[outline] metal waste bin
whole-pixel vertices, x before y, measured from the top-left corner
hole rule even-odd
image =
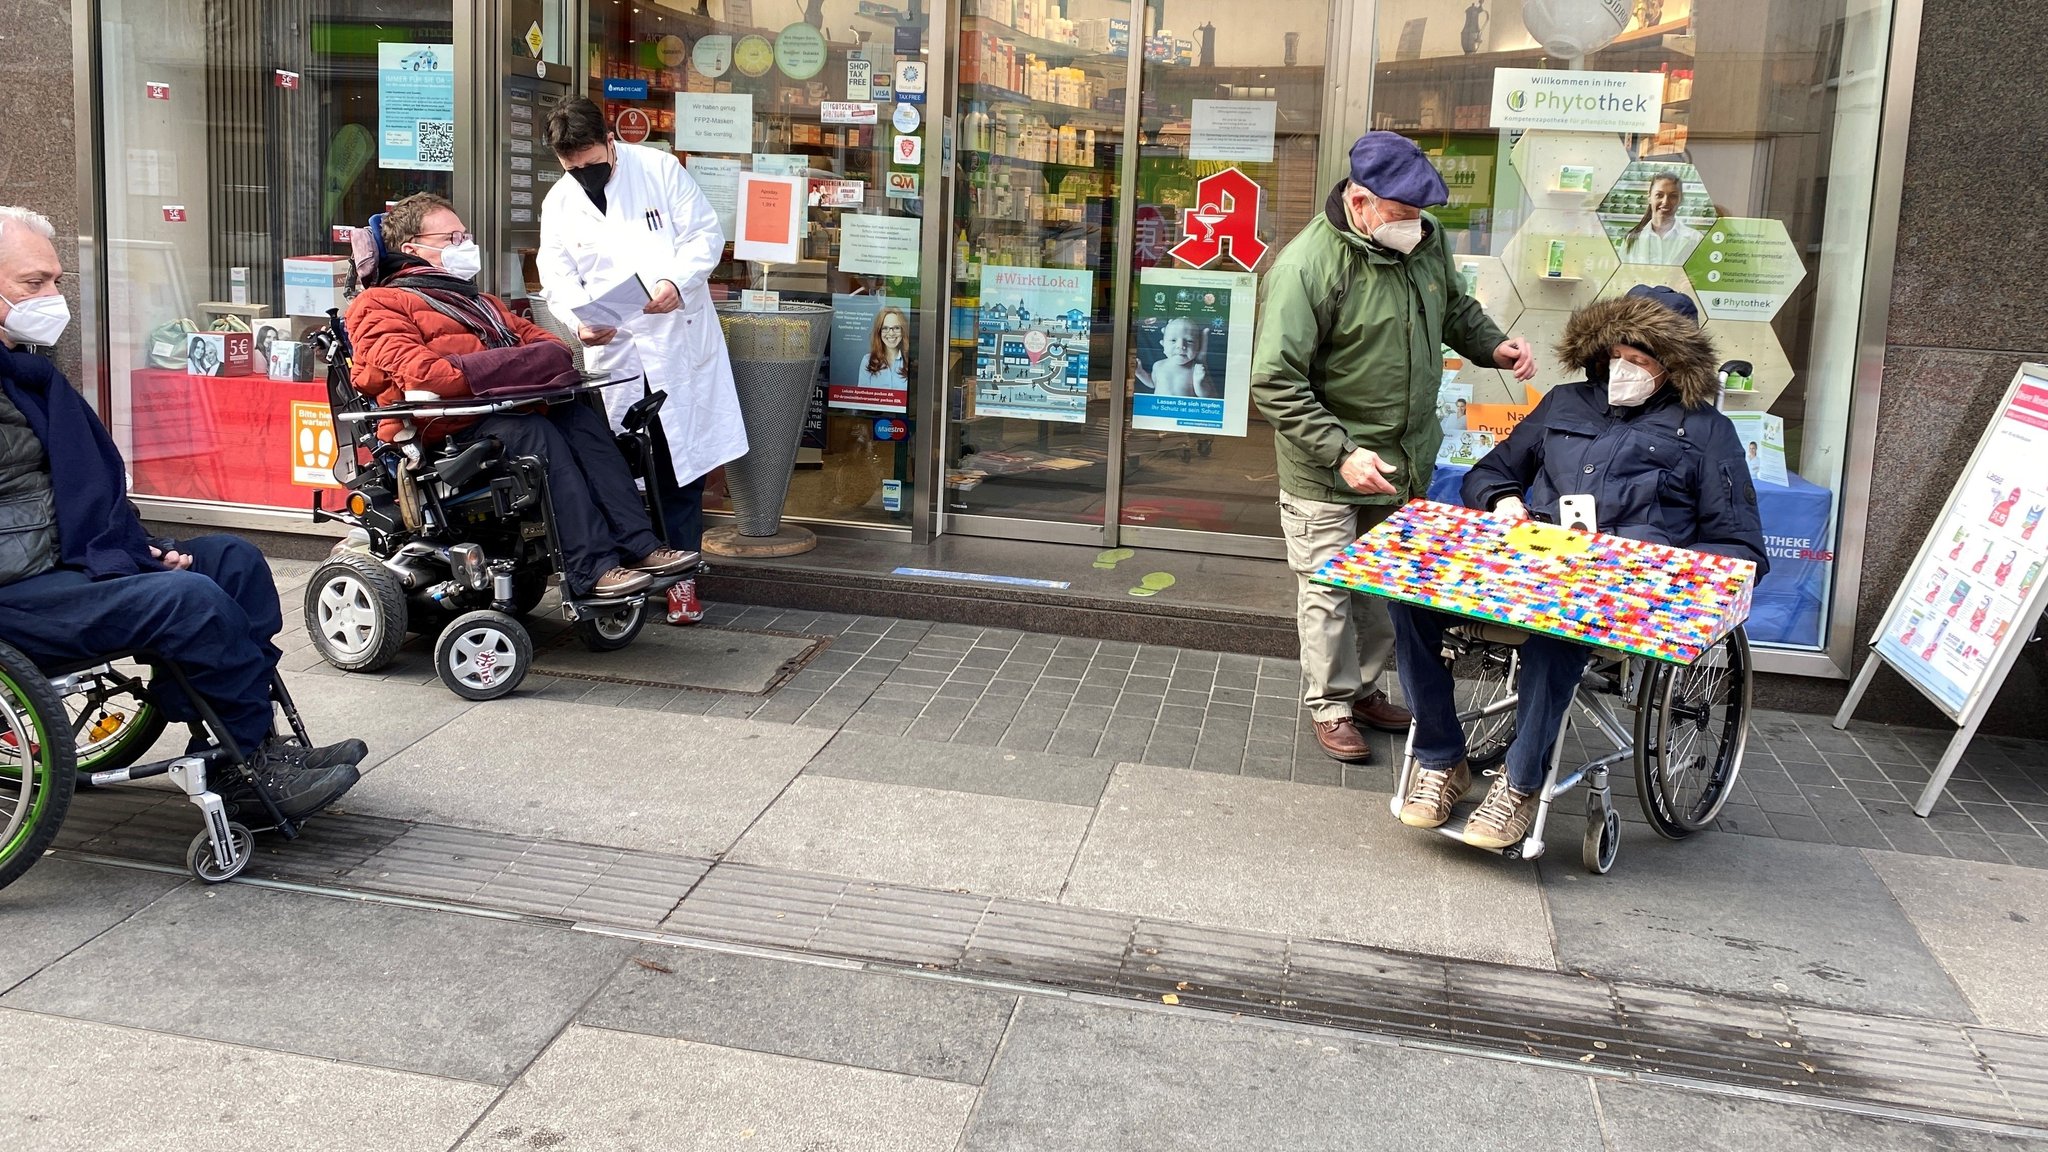
[[[801,528],[783,529],[782,512],[819,369],[830,333],[832,313],[828,306],[786,302],[773,312],[742,311],[737,302],[720,302],[716,306],[726,343],[750,451],[724,466],[736,526],[714,530],[706,534],[704,551],[737,556],[790,555],[815,547],[815,536]]]

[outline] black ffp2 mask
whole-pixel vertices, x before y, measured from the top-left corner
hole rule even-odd
[[[613,170],[612,163],[602,162],[572,169],[568,172],[584,190],[588,198],[601,214],[607,210],[606,188]]]

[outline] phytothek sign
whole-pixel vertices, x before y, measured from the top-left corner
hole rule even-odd
[[[1615,72],[1498,68],[1494,72],[1490,127],[1588,132],[1657,133],[1661,121],[1665,77],[1659,72]]]

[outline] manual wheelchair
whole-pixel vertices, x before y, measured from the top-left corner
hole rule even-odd
[[[271,830],[295,840],[311,815],[287,818],[264,782],[248,766],[255,749],[240,748],[210,706],[191,687],[175,662],[143,651],[112,653],[92,664],[40,668],[11,644],[0,643],[0,889],[18,879],[48,850],[59,831],[76,791],[167,775],[201,812],[203,829],[189,844],[184,861],[193,875],[205,883],[221,883],[241,874],[253,857],[255,834]],[[195,751],[138,765],[168,727],[158,693],[181,692],[199,719],[189,726]],[[282,721],[282,738],[306,747],[312,744],[285,684],[273,673],[271,688],[273,722]]]
[[[325,508],[315,493],[313,518],[348,525],[349,535],[308,579],[304,602],[305,625],[319,653],[333,667],[352,672],[376,671],[393,661],[408,632],[435,633],[434,668],[446,687],[468,700],[493,700],[516,689],[533,662],[533,641],[524,623],[547,593],[549,578],[564,568],[543,460],[508,454],[490,437],[465,445],[382,442],[373,431],[379,421],[397,419],[416,426],[441,417],[479,417],[551,404],[590,403],[610,381],[588,377],[559,391],[508,398],[423,399],[379,407],[355,389],[350,378],[351,347],[340,315],[330,310],[328,325],[312,339],[328,365],[327,390],[338,442],[334,477],[348,492],[344,508]],[[641,591],[622,597],[571,596],[564,587],[560,607],[587,649],[606,652],[630,645],[646,621],[651,596],[658,603],[670,586],[697,573],[689,570],[657,578]],[[654,532],[665,536],[656,471],[667,461],[657,414],[665,394],[641,384],[643,395],[627,410],[618,442],[632,472],[643,480]]]
[[[1738,776],[1746,747],[1753,692],[1753,666],[1745,633],[1739,626],[1688,666],[1596,649],[1554,743],[1531,830],[1522,841],[1499,851],[1510,859],[1534,859],[1546,852],[1545,829],[1554,801],[1577,786],[1587,786],[1587,818],[1582,844],[1582,863],[1595,874],[1608,873],[1619,849],[1620,821],[1611,796],[1610,769],[1631,760],[1638,798],[1650,827],[1665,838],[1680,839],[1709,826],[1725,804]],[[1441,656],[1457,680],[1457,712],[1465,731],[1468,763],[1475,773],[1499,767],[1514,737],[1519,644],[1526,634],[1502,626],[1469,622],[1447,629]],[[1612,745],[1612,750],[1569,769],[1563,760],[1577,714]],[[1415,780],[1412,727],[1390,808],[1397,818]],[[1460,840],[1477,798],[1462,801],[1438,833]],[[1633,723],[1624,724],[1614,706],[1617,701],[1634,710]]]

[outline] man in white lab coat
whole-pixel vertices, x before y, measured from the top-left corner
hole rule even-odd
[[[570,178],[558,181],[544,200],[538,270],[549,307],[584,343],[588,370],[625,377],[644,375],[650,386],[668,393],[660,414],[673,472],[659,486],[669,546],[691,552],[701,549],[703,478],[714,469],[748,450],[728,355],[707,283],[722,258],[725,240],[711,204],[675,157],[661,150],[617,142],[596,104],[581,98],[562,103],[547,119],[544,137]],[[581,324],[571,311],[637,274],[653,299],[616,327]],[[670,589],[668,623],[689,624],[701,618],[694,581],[684,581]],[[633,388],[613,388],[605,391],[615,425],[639,394]]]

